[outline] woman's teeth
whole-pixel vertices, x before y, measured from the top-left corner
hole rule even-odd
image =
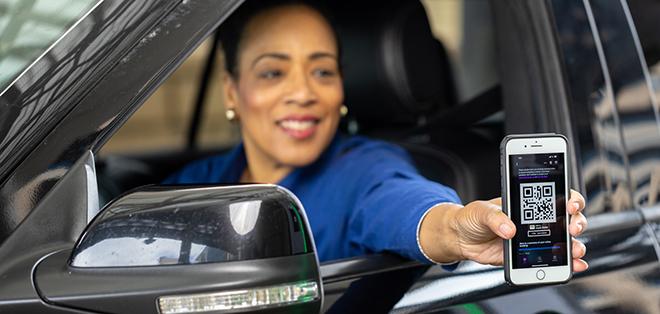
[[[315,122],[311,120],[300,121],[298,120],[285,120],[281,122],[281,126],[285,128],[295,130],[299,130],[297,131],[308,129],[314,126]]]

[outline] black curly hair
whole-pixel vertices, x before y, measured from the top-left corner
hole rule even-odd
[[[246,25],[257,15],[261,13],[281,6],[292,5],[305,5],[315,10],[321,14],[329,24],[337,43],[339,60],[341,60],[341,51],[339,41],[332,16],[326,6],[319,0],[247,0],[234,11],[226,21],[222,23],[218,30],[219,34],[219,39],[224,55],[226,71],[234,78],[238,78],[238,56]]]

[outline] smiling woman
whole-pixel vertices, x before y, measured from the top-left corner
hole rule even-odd
[[[318,158],[334,136],[339,122],[343,96],[343,91],[339,70],[337,41],[331,27],[318,11],[303,5],[289,5],[269,9],[263,8],[251,20],[239,19],[220,30],[223,47],[239,47],[237,52],[232,48],[225,48],[227,68],[229,75],[225,75],[224,87],[226,107],[230,115],[235,111],[235,119],[240,120],[241,131],[249,166],[242,175],[241,182],[278,182],[295,167],[307,165]],[[240,38],[231,34],[243,34]]]

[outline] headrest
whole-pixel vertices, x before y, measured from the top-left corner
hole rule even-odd
[[[422,118],[456,103],[455,91],[447,55],[441,43],[433,36],[424,7],[419,1],[336,1],[335,20],[343,57],[343,70],[345,93],[345,104],[349,109],[349,117],[357,121],[361,130],[411,126],[417,125]]]

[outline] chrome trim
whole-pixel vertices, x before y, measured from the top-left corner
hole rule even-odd
[[[606,96],[611,107],[613,119],[617,129],[621,147],[624,150],[621,153],[625,169],[626,185],[629,191],[633,191],[631,184],[631,176],[629,171],[630,167],[630,163],[628,153],[617,107],[608,65],[605,55],[603,45],[598,32],[598,29],[590,2],[590,0],[583,0],[583,2],[588,19],[600,63],[606,90]]]
[[[84,166],[87,182],[87,222],[89,223],[100,211],[99,195],[96,172],[95,167],[94,155],[92,151],[88,151],[85,157],[86,159]]]

